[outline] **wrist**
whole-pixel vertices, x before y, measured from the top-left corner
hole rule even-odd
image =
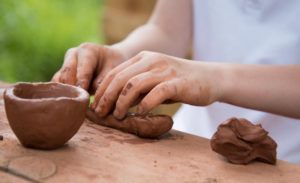
[[[120,54],[123,60],[124,61],[125,61],[133,57],[134,55],[135,57],[135,55],[131,53],[130,49],[129,49],[130,47],[123,42],[119,42],[119,43],[114,44],[109,47],[111,48]]]
[[[230,103],[229,98],[237,94],[235,93],[237,92],[231,92],[233,91],[232,89],[236,82],[233,75],[234,75],[233,64],[220,64],[219,67],[219,72],[220,76],[219,83],[219,91],[220,89],[218,100],[220,102],[226,103]]]
[[[210,101],[211,103],[216,102],[224,102],[225,99],[227,94],[228,89],[231,83],[230,74],[230,68],[228,64],[217,63],[213,62],[209,62],[203,63],[201,63],[205,66],[201,66],[205,68],[207,76],[208,83],[210,90]]]

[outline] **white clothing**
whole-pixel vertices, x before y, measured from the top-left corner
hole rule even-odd
[[[252,64],[300,64],[300,0],[294,0],[284,1],[280,0],[194,0],[194,59],[197,60]],[[221,103],[216,103],[206,107],[199,107],[187,105],[183,105],[179,111],[174,115],[174,128],[182,131],[209,138],[213,135],[220,123],[231,117],[236,117],[245,118],[256,124],[261,123],[264,128],[268,131],[270,136],[277,142],[278,146],[277,152],[279,157],[277,158],[300,164],[300,120],[293,119],[258,111],[243,108]]]

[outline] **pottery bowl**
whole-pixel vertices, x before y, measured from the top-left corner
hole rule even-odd
[[[63,84],[50,82],[48,83],[18,83],[4,92],[5,109],[10,126],[22,145],[26,147],[41,149],[54,149],[62,146],[71,138],[72,138],[79,129],[84,120],[89,101],[89,94],[83,89],[74,86]]]

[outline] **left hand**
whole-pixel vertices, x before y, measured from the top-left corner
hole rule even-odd
[[[114,109],[113,115],[117,118],[121,119],[125,116],[129,108],[135,104],[143,96],[138,105],[137,110],[139,114],[145,114],[158,105],[167,101],[181,102],[200,106],[208,105],[219,99],[219,83],[216,82],[220,80],[216,71],[215,67],[211,67],[210,64],[198,62],[194,62],[154,52],[143,51],[134,57],[111,70],[104,78],[97,90],[95,96],[95,100],[92,107],[99,116],[105,116]]]

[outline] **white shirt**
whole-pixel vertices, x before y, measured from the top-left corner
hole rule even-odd
[[[251,64],[300,64],[300,0],[294,0],[284,1],[282,0],[194,0],[194,59],[199,60]],[[300,120],[293,119],[258,111],[243,108],[221,103],[215,103],[207,107],[199,107],[187,105],[183,105],[174,117],[174,128],[183,131],[208,138],[211,138],[220,123],[231,117],[245,118],[256,124],[261,123],[264,128],[268,131],[270,136],[277,142],[278,146],[277,152],[279,157],[277,158],[300,164]]]

